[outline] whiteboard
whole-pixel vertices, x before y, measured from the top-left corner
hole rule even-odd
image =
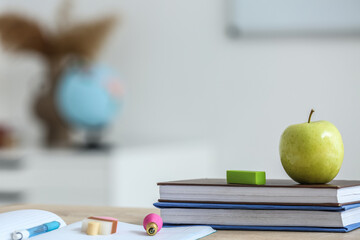
[[[360,0],[227,0],[226,12],[228,33],[232,36],[273,35],[360,35]]]

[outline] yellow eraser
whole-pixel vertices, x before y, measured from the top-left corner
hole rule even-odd
[[[88,222],[87,231],[86,230],[87,235],[97,235],[99,234],[100,224],[99,222],[91,221],[93,222]]]

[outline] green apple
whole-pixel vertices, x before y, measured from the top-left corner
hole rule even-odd
[[[308,120],[308,122],[289,126],[283,133],[281,137],[279,150],[280,152],[281,162],[287,174],[296,182],[304,184],[321,184],[330,182],[338,173],[341,167],[343,161],[344,151],[343,143],[341,135],[337,128],[331,123],[327,121],[321,121],[311,122],[311,117],[314,111],[312,108]]]

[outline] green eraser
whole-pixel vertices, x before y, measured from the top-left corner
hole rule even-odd
[[[264,185],[266,182],[266,176],[264,171],[250,171],[232,170],[227,170],[227,183],[244,184]]]

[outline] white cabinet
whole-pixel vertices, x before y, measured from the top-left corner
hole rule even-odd
[[[107,172],[109,168],[109,154],[105,153],[57,150],[56,150],[48,151],[37,151],[30,153],[27,159],[30,163],[28,169],[32,177],[31,184],[27,190],[27,201],[34,203],[61,204],[101,205],[107,204],[108,198],[108,185]]]
[[[99,151],[51,150],[37,149],[9,151],[0,151],[0,204],[9,203],[30,203],[76,205],[99,205],[149,207],[158,199],[158,188],[156,184],[159,181],[175,180],[189,178],[210,177],[214,169],[214,154],[208,146],[200,144],[184,144],[182,145],[165,145],[130,147],[114,149],[110,151]]]

